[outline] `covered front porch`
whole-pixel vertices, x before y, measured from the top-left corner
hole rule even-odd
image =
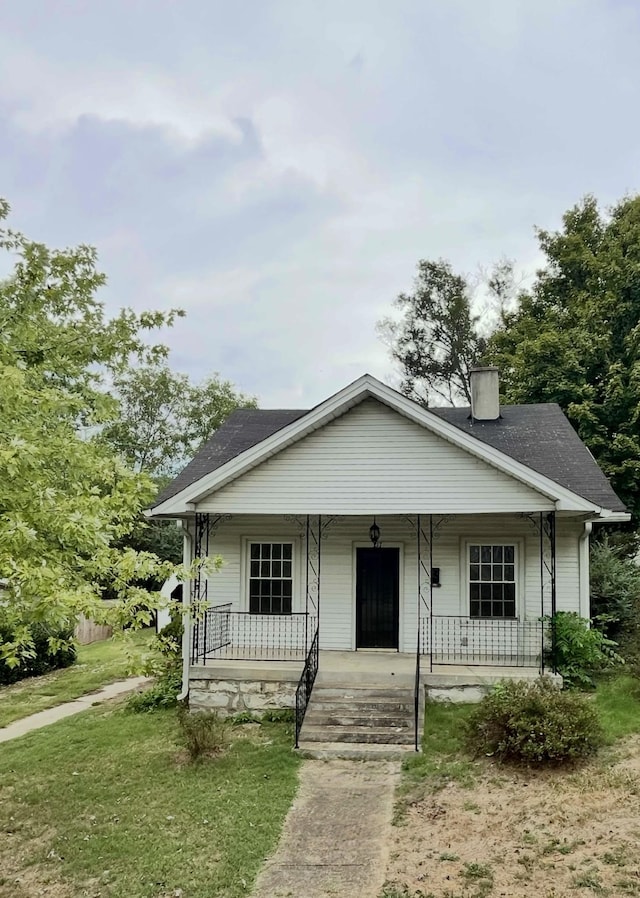
[[[527,678],[553,671],[553,626],[549,622],[556,610],[556,514],[552,511],[489,515],[275,516],[196,514],[193,524],[195,558],[221,554],[232,570],[208,577],[202,571],[191,585],[192,620],[188,641],[190,687],[206,705],[217,701],[229,711],[275,706],[296,708],[298,734],[316,678],[347,688],[357,683],[405,685],[413,690],[417,715],[423,688],[440,697],[453,697],[457,688],[477,691],[503,678]],[[210,698],[213,682],[231,684],[229,695]],[[561,524],[577,541],[579,528],[566,521]],[[577,570],[572,599],[578,604]]]

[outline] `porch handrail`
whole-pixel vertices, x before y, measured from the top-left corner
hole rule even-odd
[[[414,743],[415,751],[419,752],[419,715],[420,687],[420,664],[421,648],[420,627],[418,626],[417,640],[416,663],[414,690]]]
[[[319,659],[319,630],[317,624],[315,632],[296,691],[295,704],[295,748],[299,748],[299,737],[318,669]]]

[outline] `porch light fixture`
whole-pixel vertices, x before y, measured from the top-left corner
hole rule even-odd
[[[374,515],[373,523],[369,529],[369,536],[374,548],[378,547],[379,542],[380,538],[380,529],[377,524]]]

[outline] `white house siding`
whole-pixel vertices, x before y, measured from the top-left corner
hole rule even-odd
[[[263,513],[382,514],[412,512],[447,514],[548,510],[553,507],[551,501],[514,478],[500,471],[373,399],[367,399],[335,420],[269,459],[200,502],[197,509],[202,512]]]
[[[433,567],[440,567],[441,587],[433,589],[434,615],[468,615],[465,562],[465,540],[517,542],[520,547],[518,603],[518,618],[536,620],[541,616],[540,583],[540,539],[530,521],[515,514],[500,515],[434,517]],[[306,557],[304,539],[298,526],[281,515],[238,515],[222,523],[212,538],[211,552],[223,557],[222,569],[209,579],[208,598],[214,604],[232,603],[233,610],[246,611],[245,564],[245,541],[291,539],[295,545],[293,611],[305,611]],[[371,517],[344,517],[329,522],[322,543],[321,568],[321,649],[352,650],[355,646],[355,547],[370,545],[368,535]],[[416,642],[417,588],[417,556],[415,532],[405,517],[378,515],[382,546],[400,546],[400,651],[414,651]],[[578,539],[582,530],[580,523],[557,516],[557,609],[579,611]],[[545,612],[550,613],[550,593],[547,582]],[[429,519],[426,515],[421,521],[428,532]]]

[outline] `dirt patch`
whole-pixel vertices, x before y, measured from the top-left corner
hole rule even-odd
[[[581,898],[585,896],[640,896],[640,739],[630,739],[611,761],[594,763],[577,772],[513,772],[487,763],[470,789],[451,783],[411,804],[401,825],[395,828],[387,875],[387,893],[432,898],[550,898]]]

